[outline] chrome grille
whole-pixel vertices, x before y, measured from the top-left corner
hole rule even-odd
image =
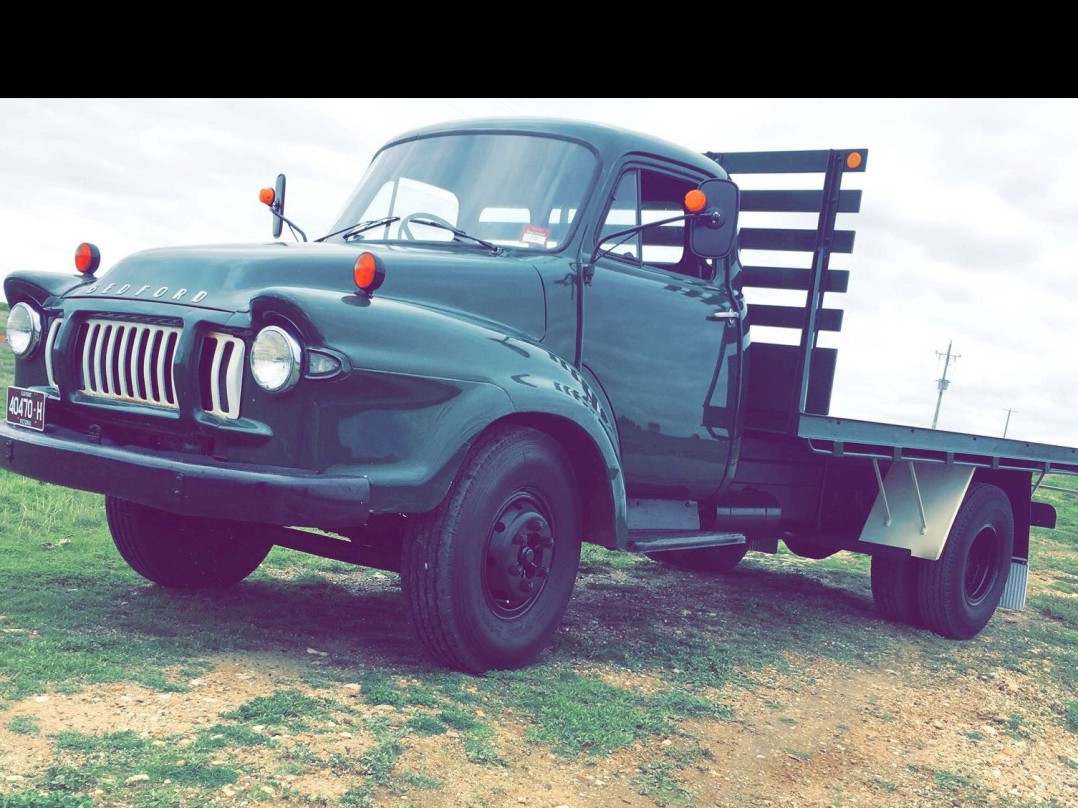
[[[139,403],[151,406],[178,409],[174,377],[175,352],[182,331],[180,327],[90,318],[83,327],[78,348],[81,358],[80,392],[90,397]]]
[[[244,341],[236,336],[219,332],[209,332],[204,341],[200,366],[200,378],[202,385],[203,409],[209,414],[234,420],[239,417],[245,347]]]
[[[62,318],[57,318],[52,321],[49,327],[44,349],[46,370],[48,382],[50,387],[57,389],[58,387],[55,379],[52,356],[52,352],[59,329],[62,323]]]

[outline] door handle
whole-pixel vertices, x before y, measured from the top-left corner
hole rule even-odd
[[[709,320],[718,321],[729,321],[737,319],[739,315],[737,311],[731,310],[728,311],[720,310],[711,313],[708,317]]]

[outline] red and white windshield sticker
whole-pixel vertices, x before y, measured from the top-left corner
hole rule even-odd
[[[524,229],[519,239],[522,243],[536,246],[545,247],[549,238],[551,232],[549,229],[532,225],[527,225]]]

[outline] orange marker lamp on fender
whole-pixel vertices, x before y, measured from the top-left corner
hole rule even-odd
[[[364,252],[357,259],[353,268],[353,279],[358,291],[362,292],[369,296],[382,285],[385,277],[385,265],[370,252]]]
[[[100,265],[100,252],[97,246],[90,243],[82,243],[77,248],[75,252],[75,266],[79,273],[92,276]]]

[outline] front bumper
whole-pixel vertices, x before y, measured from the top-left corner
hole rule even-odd
[[[370,481],[363,476],[331,476],[289,468],[228,463],[200,456],[91,443],[86,435],[52,426],[42,434],[0,422],[0,454],[4,466],[13,472],[48,483],[109,495],[180,514],[300,527],[341,527],[365,524],[370,512]]]

